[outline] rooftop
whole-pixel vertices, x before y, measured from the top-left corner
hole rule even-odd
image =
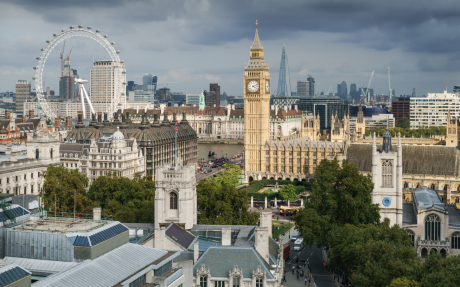
[[[55,218],[47,217],[49,218],[44,218],[34,221],[30,221],[21,226],[17,228],[13,228],[13,230],[17,229],[23,231],[35,231],[55,233],[68,233],[85,232],[89,232],[96,229],[104,226],[110,223],[109,221],[103,221],[89,220],[69,218]]]

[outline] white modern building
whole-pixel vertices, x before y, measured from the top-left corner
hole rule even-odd
[[[445,90],[444,93],[428,93],[426,97],[410,97],[410,128],[418,128],[422,126],[426,127],[433,126],[439,126],[446,125],[447,112],[450,110],[452,117],[460,117],[460,94],[454,93],[448,93]]]
[[[395,126],[395,120],[393,116],[393,114],[380,114],[378,115],[373,115],[370,117],[363,117],[366,129],[381,128],[385,129],[386,128],[394,128]],[[352,117],[354,118],[350,118],[350,129],[352,133],[356,128],[357,117]]]
[[[98,61],[93,63],[93,67],[90,73],[90,96],[91,102],[96,112],[104,112],[111,111],[111,104],[117,101],[115,110],[126,107],[126,73],[124,61],[119,62],[107,61]],[[112,118],[112,113],[108,115]]]
[[[96,180],[100,176],[105,176],[112,172],[116,172],[119,177],[127,177],[132,179],[135,173],[139,173],[144,174],[144,156],[135,139],[125,139],[123,134],[118,130],[110,137],[105,137],[101,138],[97,141],[92,141],[91,144],[85,144],[68,142],[60,144],[59,156],[64,167],[71,169],[79,169],[82,174],[88,178],[90,184]]]

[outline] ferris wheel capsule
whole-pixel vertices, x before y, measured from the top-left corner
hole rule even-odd
[[[68,28],[73,29],[74,29],[74,26],[71,26]]]
[[[115,45],[115,42],[112,42],[109,44],[114,45]]]
[[[41,48],[41,51],[44,51],[44,48]]]
[[[46,39],[46,43],[49,43],[51,41],[47,40]]]
[[[40,58],[41,57],[36,57],[36,60],[39,60]]]
[[[100,33],[100,30],[98,29],[96,29],[96,33]]]
[[[35,77],[31,78],[34,80],[35,80]]]
[[[34,70],[38,69],[36,68],[38,67],[33,67]]]
[[[108,35],[105,35],[102,37],[107,38],[108,38]]]
[[[116,53],[119,54],[120,54],[120,50],[117,50]]]
[[[78,29],[79,27],[80,29],[84,27],[82,25],[78,25]]]
[[[87,29],[90,30],[93,28],[90,26],[88,26]]]
[[[58,34],[53,34],[53,37],[56,37],[57,35]]]
[[[65,32],[65,30],[63,29],[61,29],[61,32]]]

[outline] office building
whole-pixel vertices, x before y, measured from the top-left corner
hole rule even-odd
[[[216,101],[216,106],[219,107],[220,105],[220,101],[221,97],[220,92],[220,86],[216,83],[212,83],[214,84],[210,84],[210,92],[215,92],[215,96],[216,98],[215,103]]]
[[[343,120],[346,115],[348,115],[348,105],[344,103],[342,99],[336,96],[313,96],[311,97],[303,98],[299,98],[299,109],[303,111],[308,111],[320,117],[320,126],[321,130],[327,129],[331,129],[331,116],[337,114],[340,120]]]
[[[308,95],[307,92],[308,87],[308,83],[309,82],[300,80],[298,81],[297,82],[297,96],[300,97],[306,97]]]
[[[285,51],[285,46],[283,46],[280,66],[279,77],[278,85],[277,96],[291,96],[291,86],[289,70],[288,59],[287,55]],[[257,61],[253,62],[250,63],[258,63]],[[269,90],[266,92],[270,92]]]
[[[168,88],[161,88],[157,90],[156,95],[156,99],[161,103],[166,102],[170,100],[170,89]]]
[[[367,129],[382,128],[380,129],[393,128],[395,127],[395,120],[393,114],[378,114],[380,115],[364,116],[363,118],[364,128]],[[353,133],[358,125],[359,117],[350,117],[350,132]],[[364,129],[360,132],[363,133]]]
[[[270,105],[278,107],[279,109],[283,109],[286,107],[288,107],[288,109],[295,109],[295,106],[299,104],[299,97],[289,96],[283,96],[279,97],[273,96],[270,99]]]
[[[208,107],[217,107],[217,95],[215,91],[209,91],[209,92],[205,90],[204,92],[205,100],[205,105]]]
[[[23,113],[24,103],[25,102],[30,99],[31,91],[31,85],[29,81],[21,80],[20,80],[16,82],[16,108],[19,113]]]
[[[337,85],[337,93],[339,97],[345,100],[347,99],[348,93],[347,89],[347,85],[345,81],[341,82],[343,83]]]
[[[191,106],[198,106],[199,104],[200,94],[186,94],[186,105]]]
[[[70,69],[70,61],[68,58],[64,60],[63,68],[61,72],[61,76],[59,82],[59,98],[62,100],[77,100],[79,91],[79,86],[75,82],[75,78],[78,78],[77,70]]]
[[[395,120],[399,120],[403,118],[411,119],[410,118],[410,97],[400,97],[396,100],[392,102],[391,108],[391,112],[394,116]]]
[[[428,93],[426,97],[410,97],[410,127],[413,128],[436,126],[441,126],[446,125],[446,118],[449,109],[453,117],[460,117],[460,94],[447,93],[445,90],[444,93]]]
[[[179,105],[185,104],[186,102],[186,94],[181,93],[177,92],[172,92],[170,95],[171,100]]]
[[[98,61],[93,63],[93,66],[90,73],[90,97],[93,107],[96,112],[106,112],[112,110],[112,109],[125,108],[126,104],[126,98],[125,94],[126,90],[126,73],[124,61],[117,62],[109,61]],[[119,99],[118,103],[115,103],[115,98]],[[112,103],[117,106],[112,107]]]
[[[307,96],[314,96],[315,94],[315,81],[313,77],[309,76],[308,75],[307,82],[307,90],[306,92]]]

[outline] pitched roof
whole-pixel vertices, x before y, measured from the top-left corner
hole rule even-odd
[[[425,209],[432,207],[433,207],[437,208],[441,210],[445,210],[444,204],[440,199],[436,191],[428,188],[427,187],[423,187],[413,191],[413,194],[420,210]]]
[[[270,267],[266,261],[251,247],[233,247],[211,246],[204,253],[197,261],[194,265],[193,270],[193,275],[196,276],[196,270],[203,264],[210,269],[211,277],[217,277],[228,278],[229,270],[233,269],[235,265],[240,269],[242,269],[244,278],[252,278],[252,272],[256,270],[260,266],[265,272],[267,279],[274,279],[274,278],[270,271]]]
[[[93,260],[89,260],[63,272],[50,276],[35,283],[34,286],[65,286],[69,287],[76,286],[113,286],[119,283],[124,282],[134,274],[146,269],[149,265],[154,269],[158,268],[175,257],[179,255],[179,252],[174,252],[137,245],[135,244],[127,243]]]
[[[417,224],[417,218],[414,209],[413,203],[403,203],[403,223],[408,224]]]
[[[166,228],[165,233],[169,238],[184,248],[187,249],[195,239],[196,237],[180,227],[174,223],[172,223]]]
[[[453,225],[459,227],[460,227],[460,212],[458,208],[457,208],[455,204],[450,204],[446,206],[448,211],[449,221],[449,225]]]
[[[4,262],[9,265],[10,264],[16,264],[29,271],[36,276],[49,276],[49,275],[64,271],[75,266],[80,263],[74,262],[69,262],[49,260],[33,259],[28,258],[10,257],[5,257]]]
[[[424,174],[448,176],[459,176],[459,169],[458,165],[460,156],[460,151],[455,147],[436,146],[402,145],[403,174]],[[347,151],[347,158],[350,162],[355,163],[360,171],[365,172],[371,172],[372,162],[372,146],[369,144],[351,144]],[[381,149],[381,145],[377,145],[377,149]],[[396,146],[393,146],[393,150],[396,150]]]
[[[7,286],[14,282],[31,275],[31,273],[23,268],[15,264],[12,264],[7,266],[0,268],[0,286]]]

